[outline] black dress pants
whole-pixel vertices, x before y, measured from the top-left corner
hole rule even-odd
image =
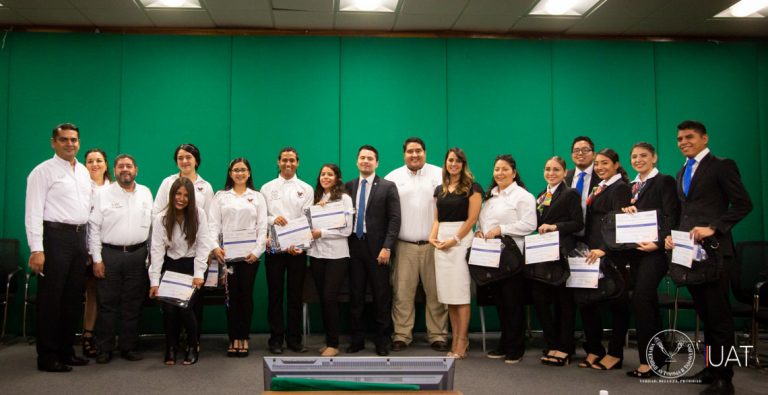
[[[360,240],[353,234],[349,239],[350,253],[350,264],[349,268],[350,280],[350,343],[354,345],[363,346],[365,338],[365,329],[364,314],[366,293],[368,284],[370,284],[373,296],[374,314],[374,319],[376,327],[375,342],[376,347],[388,347],[392,330],[391,312],[392,298],[392,289],[390,283],[390,265],[379,265],[376,259],[380,251],[371,251],[367,239]]]
[[[282,346],[284,339],[290,347],[297,347],[302,344],[301,327],[302,306],[304,282],[307,268],[306,254],[292,255],[284,253],[268,254],[265,259],[268,293],[268,318],[270,329],[269,344]],[[286,271],[287,273],[287,307],[284,321],[283,306],[283,299],[286,288]]]
[[[574,347],[574,339],[576,306],[574,302],[572,290],[563,284],[555,286],[531,280],[531,289],[534,307],[541,326],[548,350],[555,350],[571,354]]]
[[[525,315],[524,296],[525,298],[524,279],[522,272],[509,278],[487,285],[495,300],[500,324],[501,334],[497,350],[505,353],[507,358],[514,359],[521,358],[525,352],[524,336],[525,324]]]
[[[37,336],[36,347],[39,363],[47,364],[73,356],[76,333],[81,324],[85,273],[87,258],[85,225],[79,228],[54,226],[44,223],[43,242],[45,253],[45,261],[42,275],[38,276],[37,295]]]
[[[662,323],[658,303],[658,286],[668,269],[666,254],[662,251],[657,251],[651,252],[634,251],[629,255],[630,263],[630,275],[632,292],[631,303],[636,322],[639,359],[641,364],[648,364],[648,360],[646,350],[652,337],[662,330]],[[654,360],[659,366],[665,362],[665,357],[658,348],[655,348]]]
[[[580,306],[585,336],[584,350],[588,353],[597,355],[602,358],[606,354],[606,350],[602,343],[603,331],[602,310],[609,310],[612,317],[612,332],[609,341],[609,345],[607,353],[618,358],[623,358],[623,350],[625,343],[625,338],[628,330],[630,309],[629,307],[628,288],[626,285],[621,293],[617,298],[607,301]],[[624,260],[617,257],[613,262],[621,262],[615,265],[621,273],[627,284],[626,264]]]
[[[248,339],[252,320],[253,310],[253,292],[254,284],[258,269],[259,261],[252,263],[248,263],[244,261],[239,261],[228,264],[232,269],[232,273],[227,276],[228,307],[227,312],[229,338],[230,342]]]
[[[197,303],[200,296],[200,291],[198,290],[193,293],[187,308],[184,308],[167,303],[161,303],[163,312],[166,336],[166,347],[177,347],[179,342],[179,336],[182,327],[186,331],[187,335],[187,347],[196,346],[199,338],[198,325],[193,305]],[[162,271],[171,271],[189,275],[194,275],[194,258],[182,258],[175,260],[166,256],[163,266]]]
[[[97,347],[100,352],[110,352],[116,349],[116,336],[119,336],[119,351],[131,351],[137,349],[139,337],[139,324],[141,309],[147,294],[148,286],[148,276],[145,264],[148,249],[144,246],[132,252],[125,252],[107,247],[103,247],[102,254],[105,275],[103,279],[97,279],[97,297],[98,305],[97,326]]]
[[[338,299],[339,291],[348,277],[349,273],[349,258],[331,259],[327,259],[310,257],[310,267],[317,291],[320,298],[323,321],[323,325],[325,330],[326,344],[329,347],[338,348],[339,344],[339,312]]]

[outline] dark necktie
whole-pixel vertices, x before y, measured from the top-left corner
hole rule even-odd
[[[358,239],[362,239],[364,232],[364,222],[366,199],[366,188],[367,180],[363,179],[361,183],[359,198],[357,209],[356,226],[356,231],[355,233]]]
[[[693,167],[696,162],[696,160],[692,158],[689,158],[686,165],[683,177],[683,191],[686,197],[688,194],[692,177]]]
[[[579,196],[583,196],[584,186],[584,181],[586,173],[585,172],[581,172],[577,181],[576,186],[576,190],[578,191],[579,195]]]

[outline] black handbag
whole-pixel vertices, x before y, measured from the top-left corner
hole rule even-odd
[[[620,269],[608,258],[603,258],[600,262],[600,270],[604,277],[599,279],[597,288],[593,289],[587,288],[573,288],[574,301],[579,305],[588,305],[606,301],[617,298],[624,292],[626,285],[624,277]]]
[[[500,257],[499,268],[481,266],[469,265],[469,273],[479,287],[491,283],[506,279],[517,274],[522,270],[524,265],[523,256],[519,248],[510,235],[501,236],[501,241],[503,245]],[[471,251],[471,248],[467,250],[466,258],[468,262]]]
[[[529,279],[553,286],[558,286],[566,282],[566,281],[570,276],[570,270],[566,258],[562,258],[555,261],[535,263],[536,264],[526,264],[523,270],[525,278]],[[561,250],[561,257],[567,256]]]
[[[693,261],[691,268],[671,262],[671,252],[669,255],[670,261],[668,274],[677,286],[696,285],[710,283],[719,279],[723,272],[723,262],[718,240],[712,236],[703,240],[701,244],[707,254],[707,258],[702,261]]]
[[[603,216],[601,226],[601,232],[604,243],[608,250],[615,251],[634,250],[639,246],[635,243],[616,243],[616,214],[622,214],[622,211],[615,211]]]

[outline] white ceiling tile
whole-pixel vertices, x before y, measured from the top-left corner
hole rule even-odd
[[[402,4],[401,8],[400,15],[413,14],[424,14],[447,15],[458,15],[463,11],[469,0],[401,0]]]
[[[273,11],[275,29],[298,29],[302,30],[306,29],[325,30],[329,30],[333,28],[333,13],[329,12],[324,13],[312,12],[290,11]]]
[[[607,0],[597,7],[593,12],[589,14],[590,17],[607,18],[613,18],[628,17],[641,18],[649,15],[661,8],[666,7],[669,0]]]
[[[583,19],[567,30],[567,34],[583,34],[606,35],[619,35],[635,24],[639,22],[641,18],[624,17],[598,18],[591,16]]]
[[[652,18],[678,18],[701,19],[710,18],[734,4],[738,0],[675,0],[673,1],[667,1],[665,6],[659,8],[648,16]]]
[[[325,12],[334,12],[334,0],[272,0],[272,8],[275,10],[291,10],[302,11]]]
[[[768,30],[768,18],[762,18],[760,19],[742,19],[738,20],[730,19],[717,19],[709,20],[691,26],[681,32],[681,34],[697,36],[734,36],[757,37],[764,36]]]
[[[530,10],[538,0],[471,0],[464,11],[463,15],[485,15],[508,14],[512,14],[517,16],[521,16]]]
[[[554,33],[564,32],[581,20],[581,18],[557,17],[547,17],[528,16],[520,18],[510,29],[511,32]]]
[[[673,36],[689,27],[693,22],[693,20],[685,18],[644,18],[634,25],[625,31],[625,35],[634,35],[665,36]]]
[[[341,30],[363,30],[384,31],[388,31],[392,29],[395,21],[395,13],[368,13],[346,12],[336,12],[335,28]]]
[[[9,9],[4,8],[0,8],[0,24],[15,25],[25,25],[30,23],[26,18],[14,11]]]
[[[13,9],[69,9],[73,8],[71,4],[68,0],[2,0],[0,2],[6,7]]]
[[[138,9],[96,9],[84,8],[79,11],[86,16],[94,25],[101,27],[150,27],[155,25],[152,22],[142,10]]]
[[[217,27],[271,28],[273,27],[272,18],[272,13],[265,11],[261,11],[249,9],[209,9],[208,11]]]
[[[145,11],[155,25],[162,27],[177,27],[200,28],[213,28],[215,26],[208,13],[204,10],[174,9],[165,10],[159,9],[157,10],[147,10]]]
[[[506,32],[518,20],[517,16],[506,14],[472,15],[463,13],[453,26],[452,30],[457,31],[497,32]]]
[[[78,11],[74,9],[17,9],[16,11],[33,24],[36,25],[54,25],[77,26],[91,26],[92,24]]]
[[[75,8],[82,9],[116,9],[114,8],[123,9],[140,9],[141,7],[133,0],[68,0]]]
[[[270,0],[204,0],[205,6],[208,10],[217,10],[221,11],[232,10],[246,10],[267,11],[271,11]]]
[[[455,15],[434,15],[412,14],[400,14],[397,18],[394,30],[407,31],[432,30],[449,30],[453,25],[457,18]]]

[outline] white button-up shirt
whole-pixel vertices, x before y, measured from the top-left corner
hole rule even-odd
[[[268,225],[274,224],[274,219],[279,216],[284,217],[287,221],[305,215],[303,210],[312,205],[314,198],[313,189],[311,186],[294,175],[291,179],[285,179],[280,176],[268,182],[262,186],[261,191],[267,203],[268,213]]]
[[[75,159],[75,165],[55,155],[50,159],[46,160],[34,168],[27,178],[27,186],[25,204],[25,224],[28,243],[31,251],[43,251],[43,221],[55,222],[78,225],[87,223],[91,207],[91,180],[87,169]]]
[[[94,262],[102,262],[102,243],[120,246],[130,246],[147,241],[149,237],[153,203],[151,192],[148,188],[136,183],[133,191],[126,191],[117,182],[99,189],[94,196],[93,208],[89,220],[89,244],[92,257]]]
[[[218,191],[213,199],[209,208],[209,224],[211,236],[216,246],[221,248],[220,237],[221,233],[227,231],[252,230],[256,238],[256,247],[250,252],[258,258],[265,250],[267,231],[267,204],[262,194],[249,188],[243,194],[238,196],[234,189]]]
[[[165,255],[172,259],[177,259],[187,257],[194,257],[194,278],[203,278],[207,268],[207,259],[215,244],[211,238],[206,215],[202,208],[197,208],[198,220],[198,228],[195,241],[190,247],[187,242],[182,228],[175,220],[171,239],[169,239],[164,225],[165,213],[155,216],[153,223],[151,245],[151,264],[148,271],[151,286],[159,286]]]
[[[201,208],[206,212],[207,212],[214,195],[212,187],[207,181],[203,179],[201,175],[197,173],[197,179],[193,182],[195,193],[195,201],[196,207]],[[181,176],[177,173],[169,176],[164,179],[158,189],[155,199],[153,211],[153,217],[165,211],[169,203],[169,195],[170,189],[174,181],[178,179]]]
[[[536,202],[532,194],[514,182],[502,191],[496,186],[491,190],[492,197],[483,203],[479,217],[477,229],[485,233],[499,225],[502,235],[510,235],[521,250],[524,251],[524,236],[528,235],[535,231],[537,227]]]
[[[384,178],[396,184],[400,200],[401,214],[401,226],[398,238],[410,242],[427,241],[435,218],[434,207],[434,192],[437,186],[442,184],[442,168],[426,163],[423,167],[414,173],[406,165],[392,171]]]
[[[322,232],[320,238],[315,239],[307,254],[311,257],[329,259],[337,259],[349,257],[348,238],[353,230],[353,219],[354,207],[351,197],[346,193],[341,196],[342,205],[345,212],[346,222],[346,226],[338,229],[318,229]],[[324,194],[322,200],[327,202],[330,194]]]
[[[696,161],[693,165],[692,169],[691,170],[691,178],[693,177],[699,165],[705,156],[710,153],[710,149],[709,148],[705,148],[697,154],[694,158]],[[686,158],[686,160],[683,164],[684,167],[687,164],[688,158]]]

